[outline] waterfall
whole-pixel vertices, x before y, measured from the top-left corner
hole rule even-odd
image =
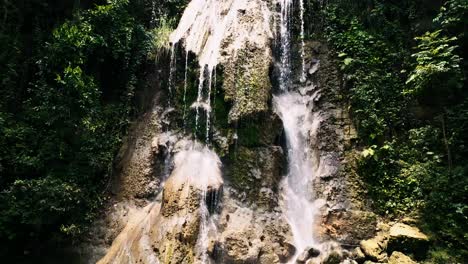
[[[304,5],[304,0],[299,0],[300,12],[300,34],[301,48],[300,52],[301,60],[301,75],[300,80],[301,82],[305,82],[306,78],[305,63],[305,44],[304,39],[305,35],[304,28],[304,10],[305,12]]]
[[[294,263],[300,254],[309,247],[321,247],[315,239],[315,221],[319,208],[315,200],[313,189],[313,182],[319,167],[318,160],[318,154],[313,145],[321,121],[319,114],[313,112],[314,102],[319,96],[318,90],[310,95],[310,91],[295,91],[292,86],[292,68],[290,60],[291,56],[291,12],[292,0],[281,0],[280,25],[280,57],[279,80],[280,92],[273,97],[274,110],[282,120],[285,134],[287,151],[288,171],[281,184],[282,189],[281,204],[283,212],[291,228],[296,249],[296,254],[289,262]],[[300,51],[301,67],[300,82],[306,82],[304,39],[304,2],[299,0],[300,12],[300,36],[301,46]]]
[[[204,110],[206,114],[206,137],[207,141],[209,136],[211,112],[211,87],[214,69],[219,64],[221,45],[223,40],[226,36],[227,30],[234,25],[237,17],[238,11],[248,1],[244,0],[228,1],[223,2],[214,0],[194,0],[189,3],[182,17],[176,30],[171,34],[170,39],[171,43],[177,43],[184,39],[185,50],[196,54],[199,61],[200,71],[198,83],[198,92],[196,102],[192,103],[192,108],[196,108],[196,131],[198,131],[198,124],[200,117],[200,109]],[[205,87],[206,85],[207,91],[203,93]]]
[[[188,150],[177,153],[174,159],[174,170],[171,177],[173,181],[178,182],[177,186],[183,186],[187,184],[186,192],[190,191],[190,186],[196,188],[200,193],[200,203],[199,208],[200,216],[200,223],[197,243],[195,249],[199,263],[209,263],[207,251],[209,243],[210,232],[213,236],[217,234],[216,227],[216,213],[210,213],[209,206],[209,202],[215,203],[217,202],[212,200],[217,198],[217,193],[223,183],[220,167],[222,163],[216,153],[200,143],[192,142]],[[208,199],[211,195],[213,199]],[[187,197],[191,194],[187,193]]]
[[[291,53],[290,55],[291,45],[290,20],[290,14],[292,7],[292,0],[280,0],[280,8],[281,6],[280,15],[279,33],[280,39],[280,63],[281,61],[279,81],[281,90],[285,91],[290,82],[291,76],[291,66],[290,61]]]
[[[315,156],[309,145],[316,133],[320,123],[320,117],[312,112],[314,100],[318,94],[317,92],[312,95],[303,95],[294,91],[288,91],[273,97],[275,110],[283,122],[286,139],[288,162],[288,172],[282,183],[282,204],[283,211],[290,225],[293,235],[295,245],[298,255],[309,246],[317,247],[317,243],[314,239],[314,219],[318,209],[313,201],[314,199],[311,185],[318,166],[315,161]]]
[[[168,133],[161,137],[161,144],[171,144],[170,149],[177,152],[173,157],[173,169],[169,177],[164,183],[164,193],[162,198],[157,199],[140,210],[134,210],[129,213],[130,218],[126,226],[115,240],[104,258],[100,259],[99,264],[120,263],[165,263],[168,257],[167,252],[165,254],[155,253],[154,248],[161,246],[170,246],[173,239],[177,240],[185,224],[195,223],[199,220],[199,231],[195,249],[197,263],[209,263],[207,252],[209,239],[216,235],[216,226],[217,214],[210,209],[210,204],[216,204],[218,197],[218,192],[223,184],[221,169],[221,161],[216,153],[201,143],[185,139],[177,139]],[[198,204],[197,208],[189,208],[189,204],[196,204],[198,198]],[[178,203],[178,207],[173,207],[171,200]],[[165,209],[165,205],[172,209]]]
[[[287,86],[290,84],[291,74],[291,36],[292,38],[291,29],[291,17],[293,2],[293,0],[279,0],[280,6],[280,22],[279,26],[280,46],[280,60],[281,64],[280,71],[280,90],[287,90]],[[305,9],[304,4],[304,0],[299,0],[300,37],[301,47],[300,46],[301,68],[301,73],[300,78],[301,82],[304,82],[306,78],[305,63],[305,44],[304,40],[305,36],[304,23],[304,15]]]
[[[172,90],[175,87],[173,87],[175,84],[176,64],[176,53],[175,49],[176,47],[176,43],[173,43],[171,47],[170,55],[170,59],[169,78],[168,85],[169,93],[168,104],[169,108],[171,104]]]
[[[186,50],[185,59],[185,67],[184,80],[184,84],[183,103],[183,125],[184,133],[186,132],[186,128],[187,124],[186,115],[187,108],[186,103],[187,85],[188,73],[188,60],[189,52],[190,51]]]

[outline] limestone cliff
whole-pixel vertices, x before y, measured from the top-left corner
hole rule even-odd
[[[173,50],[168,91],[164,96],[156,96],[152,107],[145,117],[135,124],[134,138],[129,138],[116,173],[114,205],[108,212],[120,210],[120,214],[108,214],[108,223],[119,223],[106,242],[109,247],[99,263],[285,263],[297,261],[301,263],[332,263],[347,259],[347,250],[375,233],[376,217],[370,213],[360,191],[360,183],[355,176],[350,150],[356,137],[343,96],[341,77],[325,42],[304,40],[304,46],[291,46],[292,60],[288,91],[309,98],[305,109],[310,109],[310,118],[317,118],[312,126],[304,126],[303,133],[306,144],[302,147],[313,163],[313,175],[303,175],[308,179],[305,188],[314,207],[314,221],[303,223],[312,233],[314,244],[298,247],[297,233],[285,211],[285,178],[290,170],[291,151],[281,124],[280,114],[274,109],[272,98],[277,91],[278,72],[273,68],[282,63],[275,50],[282,47],[276,43],[280,13],[276,1],[194,0],[187,7],[178,27],[171,36]],[[179,158],[192,151],[198,158]],[[187,69],[194,62],[198,64],[198,72]],[[206,135],[200,124],[206,123]],[[186,65],[184,69],[175,65]]]

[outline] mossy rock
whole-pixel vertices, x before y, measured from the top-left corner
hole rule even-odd
[[[271,55],[260,49],[250,45],[239,51],[236,57],[227,62],[225,66],[223,87],[225,91],[225,100],[233,103],[232,107],[229,114],[229,120],[231,124],[243,118],[267,111],[270,97],[271,84],[269,75],[271,60]]]
[[[241,146],[230,153],[226,176],[230,186],[240,193],[245,193],[245,197],[249,203],[253,203],[259,206],[263,206],[268,208],[276,206],[276,199],[277,195],[273,195],[278,191],[278,185],[281,179],[284,161],[284,156],[281,147],[267,147],[249,148]]]
[[[282,124],[280,120],[277,116],[270,113],[260,114],[250,118],[246,118],[238,121],[237,128],[237,134],[238,140],[237,144],[242,146],[251,147],[271,146],[275,144],[282,132]]]

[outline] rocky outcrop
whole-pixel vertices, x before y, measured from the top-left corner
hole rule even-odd
[[[387,240],[386,236],[382,235],[377,236],[371,239],[361,241],[360,246],[361,249],[365,256],[369,259],[373,261],[379,262],[383,262],[387,260],[387,255],[386,251],[387,247]]]
[[[216,66],[223,66],[224,70],[223,88],[225,92],[225,100],[233,103],[229,113],[229,119],[231,123],[243,118],[267,111],[271,87],[269,72],[272,61],[272,51],[270,47],[273,39],[272,17],[273,1],[251,0],[239,0],[209,1],[192,1],[187,7],[177,29],[171,34],[171,43],[177,43],[183,40],[185,49],[197,55],[200,67],[200,82],[202,82],[205,69],[211,74]]]
[[[312,247],[307,247],[303,252],[299,254],[298,259],[297,257],[296,262],[301,263],[306,263],[309,259],[317,257],[322,253],[319,250]]]
[[[401,223],[395,223],[391,225],[384,223],[378,223],[378,229],[379,231],[375,237],[360,242],[360,247],[352,251],[351,258],[361,263],[364,261],[371,263],[406,263],[410,264],[416,262],[404,254],[408,254],[419,259],[425,256],[429,242],[429,238],[418,229],[414,227]],[[400,252],[404,250],[405,253]]]
[[[315,140],[310,140],[309,148],[316,154],[315,159],[318,165],[317,174],[311,187],[311,193],[315,194],[316,198],[324,201],[320,211],[321,226],[318,230],[320,240],[325,241],[331,239],[337,241],[346,247],[352,247],[358,245],[361,240],[372,238],[376,232],[377,217],[368,206],[363,192],[365,188],[356,172],[353,154],[353,147],[357,138],[357,134],[349,115],[347,102],[343,100],[345,92],[337,66],[338,64],[333,58],[332,53],[324,42],[316,41],[305,42],[305,67],[307,75],[307,79],[299,82],[299,76],[295,77],[295,85],[301,94],[319,93],[314,102],[314,110],[321,119],[320,125],[316,133]],[[301,67],[297,63],[296,68]]]
[[[323,227],[322,231],[324,236],[330,236],[338,240],[345,245],[358,245],[361,239],[369,239],[376,235],[377,216],[373,213],[369,211],[355,210],[332,210],[324,216],[323,223]]]
[[[289,226],[286,221],[281,215],[279,211],[270,212],[263,210],[252,210],[251,208],[243,206],[231,198],[225,197],[225,202],[220,218],[219,229],[220,235],[217,244],[219,255],[217,259],[220,263],[262,263],[266,264],[283,263],[290,259],[295,254],[295,249],[293,245],[292,236]]]
[[[165,263],[194,263],[199,259],[203,259],[209,249],[199,242],[207,239],[211,221],[209,203],[217,198],[211,199],[206,198],[215,197],[221,190],[222,184],[221,173],[219,168],[220,162],[215,153],[195,143],[182,139],[174,146],[177,153],[174,158],[174,168],[169,179],[165,182],[161,202],[153,202],[146,208],[137,212],[124,229],[115,240],[105,257],[97,263],[103,264],[110,263],[130,263],[134,262],[152,264],[158,259]],[[202,234],[207,236],[199,239]]]
[[[429,240],[428,236],[424,234],[416,227],[410,226],[402,223],[398,223],[390,228],[388,246],[390,251],[399,251],[405,253],[409,253],[413,254],[419,258],[423,258],[426,254],[429,246]]]
[[[284,157],[282,148],[275,146],[269,147],[261,147],[253,148],[239,147],[231,156],[231,162],[228,166],[227,174],[227,178],[230,184],[233,188],[239,200],[248,204],[254,204],[259,207],[270,209],[277,207],[278,203],[278,186],[282,176],[282,165],[284,161]]]
[[[306,61],[307,79],[301,81],[296,77],[291,83],[301,96],[317,94],[310,102],[321,119],[320,126],[302,147],[314,150],[313,160],[317,167],[313,183],[307,186],[320,208],[315,230],[319,241],[336,240],[338,245],[320,247],[320,252],[308,247],[304,252],[296,252],[291,229],[280,208],[281,182],[287,171],[285,167],[287,151],[283,148],[284,142],[280,120],[271,110],[272,83],[270,77],[270,69],[273,62],[272,39],[273,1],[253,0],[199,1],[191,2],[172,38],[173,43],[180,41],[183,46],[197,56],[200,68],[198,105],[204,105],[207,117],[211,110],[210,92],[211,80],[215,67],[219,67],[222,79],[226,112],[223,108],[223,122],[215,123],[213,144],[221,145],[226,183],[222,201],[222,208],[210,213],[211,221],[207,217],[208,197],[220,196],[221,182],[198,185],[217,168],[199,172],[200,161],[191,161],[192,167],[177,171],[177,158],[171,176],[164,184],[164,191],[147,208],[138,210],[100,263],[126,263],[130,262],[153,263],[158,260],[162,263],[196,263],[207,257],[215,263],[286,263],[297,254],[301,254],[300,263],[339,263],[345,258],[340,246],[354,247],[363,239],[369,239],[375,235],[376,216],[368,211],[359,191],[361,185],[356,179],[351,160],[346,153],[352,145],[356,135],[341,95],[341,83],[337,68],[326,45],[315,41],[306,43]],[[168,153],[177,154],[177,147],[163,143],[163,138],[174,141],[162,131],[160,125],[149,131],[137,129],[134,142],[122,156],[120,182],[115,183],[115,192],[131,200],[138,200],[141,206],[156,195],[168,175],[164,173],[172,170],[172,158],[166,159]],[[380,261],[386,259],[385,247],[372,239],[361,244],[357,257]],[[154,116],[141,126],[145,127],[160,120]],[[220,12],[214,14],[210,6],[217,4]],[[169,122],[174,128],[178,129],[177,122]],[[188,177],[192,172],[197,172],[196,176]],[[162,111],[158,116],[168,116]]]

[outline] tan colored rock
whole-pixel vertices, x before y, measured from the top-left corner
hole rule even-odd
[[[218,241],[219,245],[218,252],[223,260],[223,263],[255,263],[264,264],[287,263],[295,253],[295,248],[292,244],[292,234],[286,220],[278,213],[253,210],[247,207],[243,207],[230,197],[228,191],[226,191],[224,199],[223,209],[220,215],[220,220],[218,229],[219,239]]]
[[[258,244],[256,245],[249,241],[250,234],[246,232],[234,232],[225,237],[223,245],[226,253],[226,257],[230,263],[255,263],[260,252],[260,248]]]
[[[360,247],[362,251],[370,260],[380,262],[385,261],[387,258],[386,247],[387,249],[387,241],[386,237],[382,235],[379,235],[371,239],[361,241],[360,246]]]
[[[323,228],[321,231],[325,233],[321,236],[328,237],[346,244],[357,244],[360,240],[372,238],[376,234],[377,216],[371,212],[355,210],[350,210],[348,211],[332,211],[327,214],[322,224]]]
[[[419,257],[424,257],[427,252],[429,245],[429,237],[420,231],[417,227],[413,227],[402,223],[397,223],[390,228],[388,247],[389,252],[395,251],[399,251],[405,253],[411,253]]]
[[[405,224],[399,223],[396,224],[390,228],[390,239],[395,238],[402,237],[406,237],[418,240],[422,240],[429,241],[429,240],[428,236],[421,232],[418,228],[410,226]]]
[[[320,264],[320,261],[318,260],[313,259],[309,259],[309,261],[308,259],[306,263],[305,261],[305,264]]]
[[[396,251],[394,252],[393,252],[388,261],[388,264],[417,264],[417,262],[416,262],[409,257],[400,252]]]
[[[352,258],[358,262],[360,262],[360,263],[364,261],[366,256],[365,255],[362,251],[360,247],[357,247],[352,251],[351,256]]]

